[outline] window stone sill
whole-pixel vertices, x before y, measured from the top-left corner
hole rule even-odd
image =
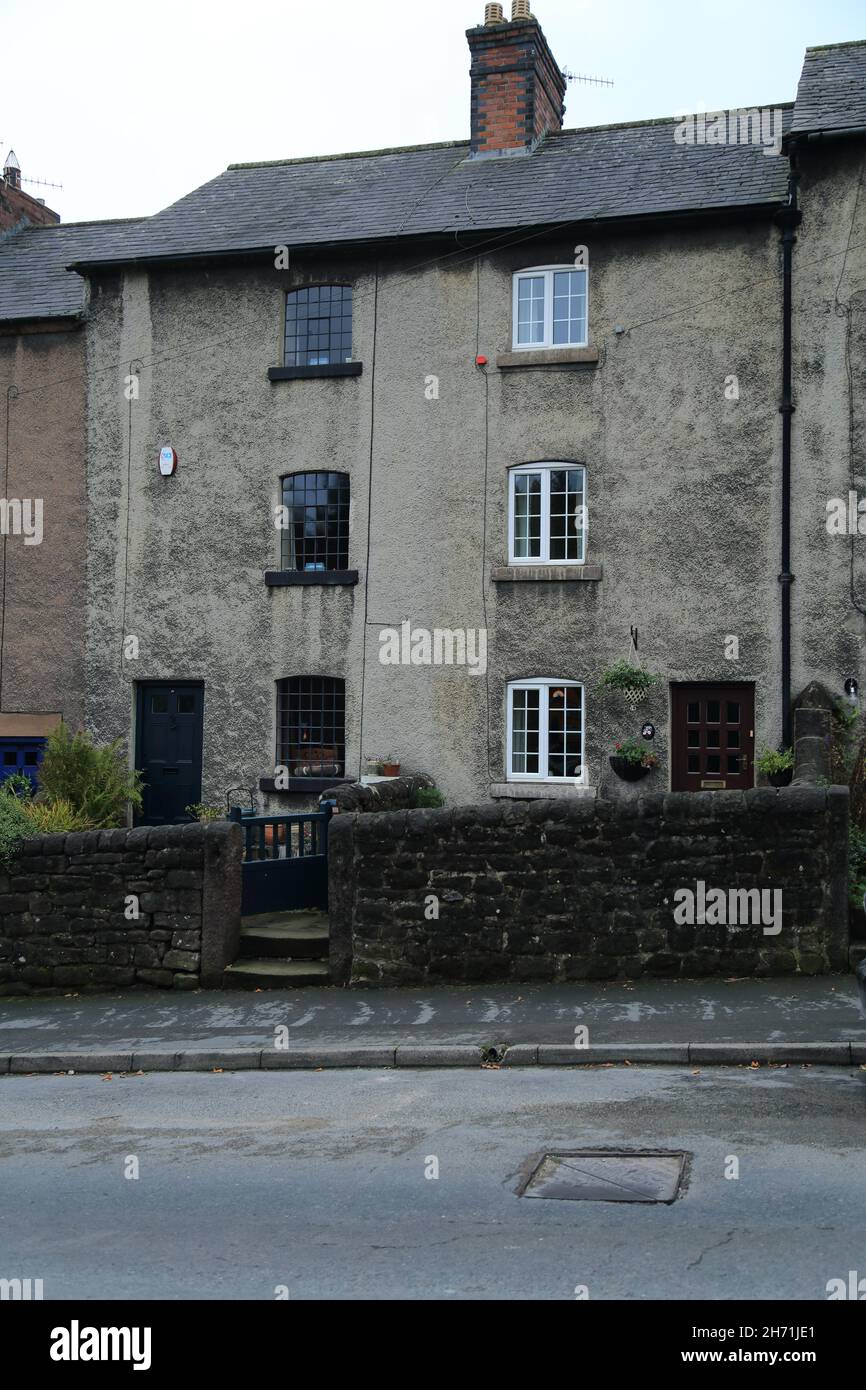
[[[361,376],[363,369],[363,364],[359,362],[347,362],[323,365],[292,367],[273,367],[268,370],[268,379],[272,382],[295,380],[348,377]]]
[[[500,354],[496,357],[496,365],[501,370],[540,367],[592,367],[598,364],[600,355],[598,349],[591,346],[580,348],[563,348],[516,351]]]
[[[264,579],[267,587],[314,586],[356,586],[359,580],[358,570],[306,571],[265,571]]]
[[[263,792],[282,794],[305,792],[312,794],[319,794],[333,787],[354,783],[356,779],[349,777],[337,777],[333,776],[328,778],[320,777],[288,777],[288,787],[276,787],[274,777],[261,777],[259,783],[259,789]]]
[[[526,782],[512,781],[491,785],[490,794],[493,799],[577,799],[589,800],[597,798],[597,788],[589,786],[577,786],[569,784],[552,782]]]
[[[490,573],[493,583],[518,582],[597,582],[602,581],[602,567],[598,565],[569,566],[549,565],[520,565],[494,567]]]

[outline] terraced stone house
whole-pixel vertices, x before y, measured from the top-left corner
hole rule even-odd
[[[247,786],[266,810],[295,809],[389,754],[407,772],[429,772],[450,800],[629,794],[608,763],[616,742],[632,736],[657,753],[656,788],[751,787],[757,750],[791,743],[791,700],[813,679],[852,699],[862,679],[866,605],[861,536],[832,527],[827,505],[863,490],[866,44],[808,50],[796,100],[784,106],[592,128],[563,128],[566,80],[536,19],[519,2],[510,20],[496,4],[470,33],[470,139],[454,143],[234,167],[159,214],[65,250],[87,292],[85,715],[99,738],[124,737],[147,778],[146,821],[182,819],[185,805]],[[600,686],[602,673],[623,656],[659,677],[643,705]]]

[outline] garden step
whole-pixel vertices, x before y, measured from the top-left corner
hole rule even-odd
[[[257,958],[268,957],[305,960],[327,958],[329,947],[329,923],[327,914],[317,912],[266,913],[244,918],[241,925],[240,954],[242,958]]]
[[[307,985],[321,985],[329,983],[329,967],[326,961],[305,961],[271,959],[245,959],[228,966],[224,973],[224,988],[272,989],[277,988],[291,988]]]

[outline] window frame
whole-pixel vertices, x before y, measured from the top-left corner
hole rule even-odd
[[[566,264],[536,266],[513,272],[512,313],[512,351],[525,352],[552,350],[564,350],[589,347],[589,268]],[[582,274],[584,278],[585,294],[584,332],[581,341],[565,343],[553,343],[554,274],[565,272]],[[519,328],[519,290],[521,279],[544,277],[544,331],[543,342],[523,343],[518,342]]]
[[[326,561],[329,549],[336,551],[338,560],[342,558],[341,549],[345,544],[345,563],[323,568],[308,568],[295,564],[294,568],[287,564],[287,552],[297,548],[292,537],[293,522],[290,517],[288,526],[279,528],[279,554],[280,572],[306,575],[348,573],[351,542],[351,473],[327,468],[305,468],[281,475],[279,482],[279,506],[288,507],[286,500],[286,485],[290,480],[322,476],[339,478],[338,488],[341,494],[345,494],[346,502],[339,501],[335,504],[325,502],[324,507],[326,511],[334,505],[339,509],[346,506],[345,533],[344,537],[340,530],[343,521],[337,516],[337,533],[333,541],[326,531],[324,545]],[[319,503],[312,503],[310,507],[318,508]],[[291,507],[302,505],[294,502]],[[308,504],[303,504],[306,511]]]
[[[557,461],[545,460],[532,463],[516,465],[509,468],[508,493],[508,563],[512,566],[545,567],[564,568],[585,566],[588,544],[589,519],[587,500],[587,468],[585,464],[562,460]],[[583,477],[582,491],[584,516],[580,559],[550,559],[550,474],[556,470],[580,471]],[[518,476],[536,473],[542,474],[540,557],[517,557],[516,552],[516,493],[515,480]]]
[[[287,767],[291,791],[297,784],[302,785],[326,780],[329,784],[346,779],[347,773],[347,748],[346,717],[347,683],[345,677],[308,672],[279,678],[276,683],[275,713],[276,717],[276,765]],[[305,681],[327,683],[331,685],[331,699],[340,694],[342,701],[342,742],[334,741],[336,750],[333,762],[343,767],[341,773],[324,773],[296,774],[292,769],[294,764],[304,762],[303,756],[289,757],[290,743],[283,744],[283,729],[288,740],[293,727],[288,720],[292,683]],[[334,715],[334,734],[340,730],[335,718],[339,711],[335,702],[330,712],[323,706],[313,712],[322,716],[321,729],[323,738],[327,731],[325,716],[330,713]],[[332,760],[309,758],[310,764],[330,762]],[[299,699],[306,693],[300,688],[296,693]],[[284,700],[286,705],[286,720],[282,718]],[[299,721],[298,730],[303,727]],[[305,711],[299,709],[299,715]]]
[[[301,371],[343,367],[354,362],[354,346],[355,328],[354,309],[355,303],[354,284],[346,281],[319,281],[309,284],[297,284],[283,291],[282,312],[282,342],[281,361],[284,370]],[[324,288],[346,290],[350,292],[351,314],[351,341],[348,357],[338,355],[336,359],[326,363],[288,362],[288,307],[291,299],[304,291],[319,290]],[[314,351],[308,347],[300,355],[307,357]],[[296,349],[293,354],[296,359],[299,355]],[[329,356],[334,356],[328,348]],[[328,317],[330,325],[331,319],[330,313]],[[297,342],[297,333],[293,337]],[[308,313],[307,322],[311,321]]]
[[[506,687],[506,781],[510,783],[542,783],[575,786],[587,786],[587,771],[585,754],[586,736],[586,690],[584,682],[544,677],[510,680]],[[555,687],[580,689],[581,695],[580,761],[581,773],[576,777],[557,777],[541,773],[515,772],[512,765],[513,751],[513,693],[517,690],[538,690],[546,692]],[[543,701],[539,700],[539,766],[548,766],[549,710],[549,695],[545,693]]]

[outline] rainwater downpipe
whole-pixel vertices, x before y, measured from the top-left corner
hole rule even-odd
[[[791,589],[794,579],[791,569],[791,461],[792,419],[794,412],[792,377],[792,307],[793,251],[796,240],[796,229],[803,218],[798,206],[797,187],[800,176],[797,166],[797,145],[794,141],[788,149],[790,164],[787,204],[778,217],[781,230],[783,277],[783,332],[781,412],[782,420],[781,538],[781,570],[778,579],[781,589],[782,748],[792,747],[791,674]]]

